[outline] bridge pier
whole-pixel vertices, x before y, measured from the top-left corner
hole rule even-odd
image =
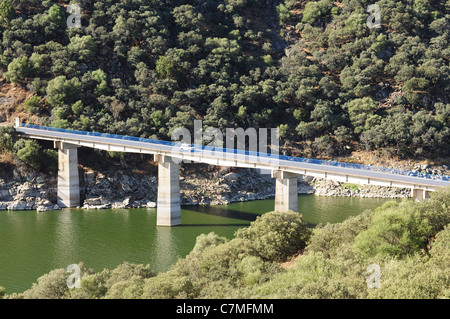
[[[298,175],[281,171],[272,171],[272,177],[276,178],[275,201],[275,211],[281,212],[285,212],[291,210],[298,213],[298,189],[297,176]]]
[[[415,201],[422,201],[422,200],[430,198],[430,191],[425,189],[420,189],[412,188],[411,191],[411,197],[413,197],[417,200]]]
[[[79,146],[62,142],[55,142],[55,146],[58,150],[58,167],[57,190],[57,203],[61,208],[80,207],[80,190],[79,183],[78,160],[78,147]]]
[[[157,226],[174,226],[181,225],[181,211],[180,198],[179,175],[179,164],[174,162],[171,157],[162,155],[155,155],[155,161],[158,162],[158,182],[157,215]]]

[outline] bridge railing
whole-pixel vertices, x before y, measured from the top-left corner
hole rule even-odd
[[[153,139],[134,137],[114,134],[82,131],[42,126],[31,124],[21,123],[21,127],[50,131],[64,133],[78,134],[78,135],[99,137],[115,139],[138,142],[149,143],[173,147],[178,152],[186,153],[195,152],[209,152],[217,154],[234,154],[254,157],[263,159],[289,161],[295,163],[303,163],[321,165],[354,169],[367,171],[422,178],[426,179],[444,181],[450,181],[450,176],[430,174],[413,171],[367,165],[348,163],[333,161],[295,157],[269,153],[251,151],[208,146],[194,145],[184,145],[178,142],[157,140]]]

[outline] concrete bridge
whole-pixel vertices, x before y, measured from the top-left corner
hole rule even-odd
[[[158,165],[157,226],[173,226],[181,224],[180,192],[179,181],[179,166],[180,160],[188,160],[193,162],[230,167],[240,167],[270,170],[276,180],[275,203],[274,211],[285,211],[289,210],[298,211],[298,205],[297,176],[312,176],[344,182],[365,185],[374,185],[407,188],[411,188],[411,197],[421,200],[429,197],[429,192],[442,187],[450,186],[450,177],[369,166],[301,158],[219,148],[209,148],[202,146],[191,145],[187,147],[179,147],[173,142],[161,141],[117,135],[67,130],[27,124],[23,124],[16,120],[15,128],[17,133],[24,138],[52,141],[58,150],[58,205],[62,207],[80,207],[80,194],[78,170],[78,147],[86,147],[109,151],[148,154],[152,154]]]

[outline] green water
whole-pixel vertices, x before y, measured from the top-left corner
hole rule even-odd
[[[203,233],[213,232],[231,239],[237,229],[248,226],[258,215],[273,210],[274,200],[261,200],[259,201],[236,203],[225,206],[195,207],[185,207],[182,211],[182,226],[170,228],[164,227],[156,227],[156,209],[104,210],[82,210],[70,209],[41,213],[33,211],[15,212],[0,211],[0,286],[6,287],[7,293],[20,292],[30,288],[37,278],[53,269],[66,268],[71,264],[82,262],[88,267],[98,272],[105,268],[112,269],[126,261],[131,263],[150,264],[153,270],[160,272],[166,270],[180,258],[186,256],[194,246],[196,237]],[[305,221],[311,224],[340,222],[365,210],[376,208],[386,201],[382,199],[368,199],[308,196],[299,196],[299,210],[303,215]]]

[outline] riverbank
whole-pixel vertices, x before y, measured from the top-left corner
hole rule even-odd
[[[181,205],[223,205],[238,202],[273,198],[275,194],[275,182],[269,175],[260,173],[251,169],[237,169],[223,168],[219,170],[205,170],[200,174],[190,172],[182,170],[180,177]],[[157,195],[157,176],[140,174],[118,170],[101,172],[86,168],[80,168],[80,181],[81,197],[83,201],[81,208],[88,209],[151,208],[156,207]],[[0,179],[0,210],[33,210],[44,211],[60,209],[56,204],[57,188],[57,177],[34,172],[29,172],[25,168],[17,167],[9,179]],[[406,188],[401,188],[374,186],[365,186],[307,177],[299,177],[298,194],[314,194],[318,196],[338,196],[372,198],[410,198],[410,190]],[[425,171],[445,172],[445,168],[437,168],[425,167]]]

